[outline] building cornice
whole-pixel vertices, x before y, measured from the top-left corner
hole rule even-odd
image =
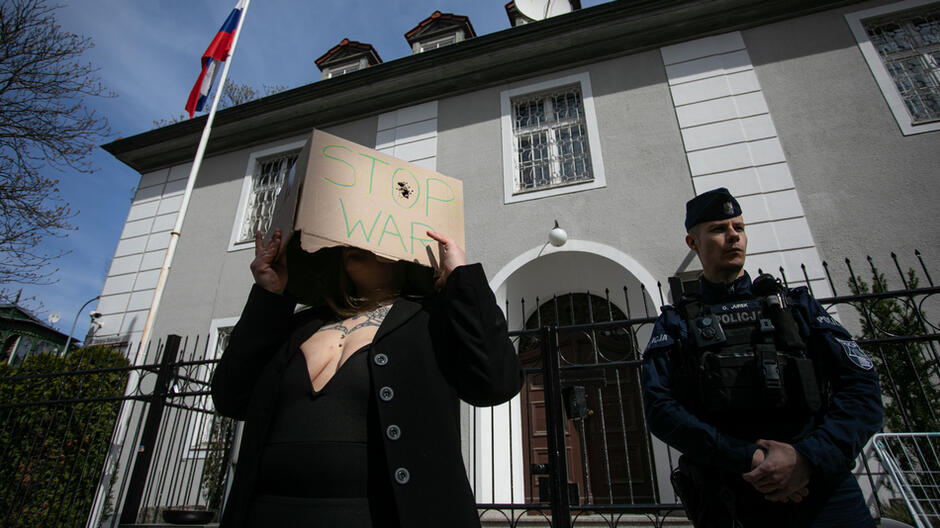
[[[752,27],[856,3],[860,0],[620,0],[481,36],[438,49],[401,58],[330,79],[322,80],[217,112],[206,153],[208,157],[305,133],[314,128],[323,128],[398,108],[480,89],[601,60],[631,54],[692,39]],[[138,172],[144,173],[193,160],[206,115],[105,144],[104,149]]]

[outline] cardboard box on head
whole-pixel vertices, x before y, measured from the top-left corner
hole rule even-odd
[[[425,233],[429,230],[444,233],[452,237],[460,247],[465,248],[463,190],[461,181],[315,129],[285,180],[278,196],[266,240],[279,228],[282,234],[281,252],[286,251],[293,238],[299,236],[299,249],[308,254],[317,254],[321,249],[339,246],[359,247],[391,260],[404,260],[430,269],[439,262],[438,244]],[[301,278],[292,275],[306,272],[290,261],[297,248],[288,253],[289,277],[296,285]],[[322,264],[315,259],[305,258],[305,267]]]

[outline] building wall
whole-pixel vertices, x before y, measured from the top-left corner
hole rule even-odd
[[[868,2],[742,31],[772,114],[812,231],[822,258],[829,261],[837,291],[846,293],[848,276],[843,260],[848,257],[857,263],[856,274],[864,268],[864,256],[871,255],[883,270],[891,268],[890,252],[896,251],[903,266],[917,266],[913,251],[918,248],[929,262],[936,262],[940,257],[935,241],[940,239],[940,225],[933,218],[940,191],[934,180],[940,163],[940,131],[903,136],[846,22],[845,14],[892,2]]]
[[[587,240],[615,247],[643,262],[661,278],[672,274],[688,252],[683,243],[682,213],[684,202],[693,195],[658,52],[646,52],[475,92],[441,100],[438,171],[463,179],[465,188],[468,256],[483,263],[491,277],[512,259],[530,249],[543,246],[556,219],[572,239]],[[499,92],[583,72],[588,72],[594,97],[607,187],[509,204],[504,204]]]
[[[414,161],[434,164],[438,171],[464,180],[468,257],[483,262],[491,277],[526,251],[542,247],[555,219],[567,230],[570,238],[617,248],[660,280],[698,264],[682,242],[684,202],[696,193],[723,183],[735,189],[735,182],[700,174],[701,147],[714,148],[717,161],[740,144],[712,145],[717,132],[705,134],[702,146],[690,132],[702,124],[689,121],[689,102],[706,96],[707,85],[676,85],[682,77],[682,48],[704,52],[703,63],[714,57],[702,41],[620,57],[431,102],[436,111],[395,131],[397,110],[331,128],[329,132],[409,158],[415,144],[424,152]],[[871,2],[736,32],[765,109],[761,115],[737,115],[735,124],[745,132],[755,117],[769,124],[793,183],[789,188],[743,189],[746,220],[754,225],[751,262],[777,272],[765,261],[767,240],[788,252],[788,279],[799,282],[798,262],[806,262],[818,288],[824,275],[812,253],[833,263],[870,254],[884,260],[892,249],[909,258],[915,247],[929,254],[939,229],[924,217],[937,201],[937,187],[927,184],[940,158],[936,133],[902,136],[846,24],[844,14],[889,2]],[[504,204],[500,92],[576,74],[586,74],[592,88],[606,187],[510,204]],[[251,152],[289,142],[285,140],[206,159],[195,189],[154,336],[170,332],[205,332],[210,320],[237,315],[251,281],[247,267],[251,250],[227,251],[243,177]],[[99,303],[103,326],[98,336],[140,334],[189,170],[188,164],[143,175]],[[791,223],[794,212],[808,226],[810,242],[795,249],[780,241],[787,236],[764,229],[781,200],[791,204],[782,221]],[[833,267],[837,289],[846,283],[842,267]],[[732,85],[739,70],[730,69],[719,80]],[[764,136],[744,139],[752,145],[766,142]],[[745,105],[731,94],[727,98],[739,109]],[[434,159],[427,157],[427,148],[436,148]],[[749,210],[755,203],[763,208],[757,214]]]

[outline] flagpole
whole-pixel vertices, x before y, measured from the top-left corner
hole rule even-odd
[[[246,15],[250,0],[245,0],[242,11],[228,55],[225,60],[221,77],[196,153],[175,225],[173,229],[156,288],[141,337],[134,363],[147,361],[147,346],[162,296],[168,274],[179,238],[197,174],[201,165],[219,101]],[[129,401],[124,401],[120,412],[119,424],[112,433],[108,459],[103,470],[103,474],[95,494],[93,506],[85,525],[88,528],[99,525],[106,498],[109,492],[105,482],[110,482],[116,467],[112,465],[112,457],[120,459],[124,446],[124,439],[131,413],[128,407]],[[130,373],[126,388],[125,395],[137,389],[139,373],[135,369]],[[115,512],[116,517],[124,512]],[[124,463],[130,463],[129,459],[124,459]]]
[[[203,159],[216,112],[236,47],[241,34],[241,29],[245,20],[250,0],[245,0],[242,11],[229,52],[224,64],[210,111],[207,118],[188,179],[183,198],[174,228],[170,236],[169,244],[161,270],[152,302],[140,341],[140,347],[145,346],[150,337],[166,283],[168,275],[180,236],[185,215],[189,204],[195,181]]]

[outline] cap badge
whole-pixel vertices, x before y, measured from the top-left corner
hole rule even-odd
[[[723,205],[723,210],[725,214],[729,215],[733,214],[734,208],[733,210],[733,206],[731,202],[725,202]]]

